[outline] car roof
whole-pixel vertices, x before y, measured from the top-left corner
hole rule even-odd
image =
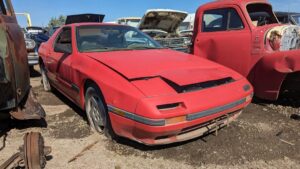
[[[169,9],[149,9],[146,11],[146,15],[147,14],[151,12],[171,12],[180,13],[184,13],[188,15],[188,13],[184,11]]]
[[[65,25],[62,27],[66,27],[70,26],[68,27],[72,26],[70,27],[76,26],[74,27],[83,26],[126,26],[128,25],[123,25],[112,23],[102,23],[90,22],[87,22],[83,23],[76,23]]]
[[[261,3],[265,3],[270,5],[268,1],[266,0],[215,0],[217,1],[213,1],[205,4],[205,5],[199,7],[202,8],[207,8],[213,6],[213,7],[217,6],[230,5],[236,4],[242,6],[246,6],[248,4]]]
[[[121,18],[116,19],[119,20],[131,20],[129,19],[136,20],[140,20],[142,18],[140,17],[123,17]]]

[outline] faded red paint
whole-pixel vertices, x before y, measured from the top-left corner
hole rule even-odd
[[[195,56],[167,49],[141,50],[121,51],[82,53],[79,52],[76,45],[76,34],[75,27],[83,25],[96,25],[100,26],[106,24],[87,23],[66,25],[72,29],[72,42],[73,52],[68,57],[61,53],[54,52],[53,45],[56,38],[62,29],[58,30],[47,42],[42,44],[39,51],[40,58],[47,70],[47,74],[53,86],[84,110],[84,86],[86,81],[90,80],[96,83],[103,94],[104,98],[106,104],[126,111],[139,116],[151,119],[168,119],[176,117],[185,116],[222,106],[246,98],[245,102],[239,105],[230,108],[196,120],[180,122],[163,126],[156,126],[146,125],[123,116],[122,113],[109,113],[113,129],[117,135],[126,137],[149,145],[164,144],[194,138],[195,135],[176,140],[161,142],[156,142],[155,139],[163,136],[175,138],[183,129],[197,125],[204,124],[225,115],[236,111],[241,110],[251,102],[252,87],[246,79],[234,71],[212,62]],[[163,80],[163,78],[167,79],[180,86],[220,79],[230,77],[235,81],[230,83],[218,86],[186,93],[179,93]],[[180,103],[176,109],[164,110],[159,110],[157,106],[171,103]],[[79,91],[74,90],[74,85],[78,87]],[[196,136],[203,135],[201,131]],[[245,85],[248,85],[248,89],[245,89]]]
[[[246,8],[247,4],[260,3],[271,5],[268,1],[262,0],[222,0],[209,3],[198,8],[196,15],[193,42],[193,52],[195,55],[203,57],[221,64],[233,69],[249,79],[254,87],[256,96],[265,99],[272,100],[276,100],[280,93],[281,86],[287,74],[300,71],[300,50],[282,51],[278,51],[279,47],[278,41],[280,40],[281,36],[275,37],[273,41],[269,40],[264,41],[267,31],[279,25],[280,24],[273,24],[257,27],[253,25],[250,17]],[[241,18],[245,28],[241,30],[237,30],[214,32],[202,32],[203,16],[205,11],[213,9],[219,9],[222,8],[231,8],[235,9]]]

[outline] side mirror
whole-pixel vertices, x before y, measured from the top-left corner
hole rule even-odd
[[[72,53],[72,49],[71,44],[67,43],[65,44],[57,43],[56,45],[55,43],[54,51],[58,53],[71,54]]]

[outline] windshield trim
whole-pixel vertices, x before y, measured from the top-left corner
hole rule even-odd
[[[110,27],[108,26],[115,27],[127,27],[133,29],[138,32],[142,34],[146,37],[150,39],[149,40],[157,46],[159,47],[150,48],[146,48],[146,47],[142,49],[135,49],[125,48],[113,49],[101,51],[96,51],[97,53],[100,52],[104,52],[121,51],[126,51],[143,50],[154,50],[167,49],[161,45],[145,33],[134,27],[133,27],[126,25],[102,25],[92,24],[90,25],[83,25],[75,26],[75,30],[76,36],[75,35],[76,44],[75,42],[76,46],[77,52],[82,53],[95,53],[95,51],[81,51],[78,46],[77,39],[78,41],[78,32],[81,27]]]

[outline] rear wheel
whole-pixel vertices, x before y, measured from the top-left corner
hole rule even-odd
[[[89,85],[91,86],[87,88],[85,95],[85,108],[89,123],[92,129],[99,133],[103,134],[104,133],[106,137],[111,138],[111,139],[116,138],[116,136],[112,128],[110,119],[107,110],[106,106],[105,106],[102,98],[100,93],[101,93],[97,86],[93,85]]]
[[[51,91],[51,86],[48,78],[46,72],[45,67],[42,65],[41,64],[40,69],[42,77],[42,82],[44,90],[48,92]]]

